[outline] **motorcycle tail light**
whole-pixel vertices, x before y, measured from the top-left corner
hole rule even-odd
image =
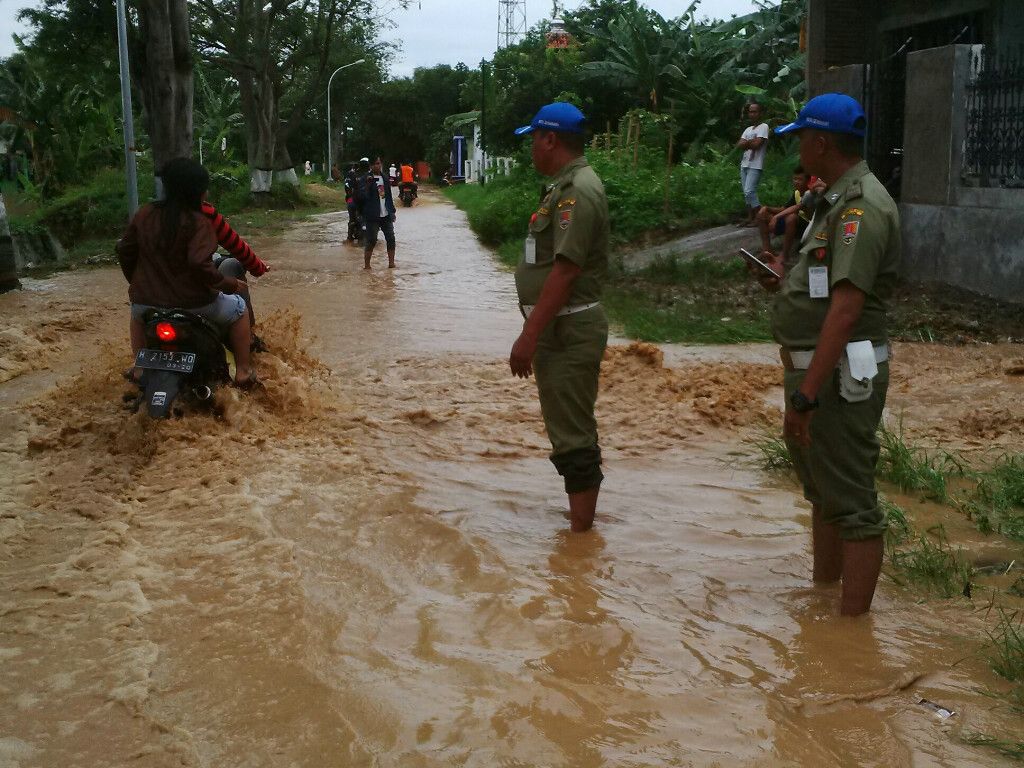
[[[156,325],[155,331],[159,340],[165,342],[170,342],[175,340],[177,336],[177,332],[172,324],[167,322],[161,322]]]

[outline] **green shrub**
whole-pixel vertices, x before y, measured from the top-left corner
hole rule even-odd
[[[1004,457],[991,469],[978,475],[978,482],[974,491],[960,506],[976,524],[982,532],[997,532],[1014,539],[1024,539],[1024,453]]]
[[[675,164],[667,178],[663,152],[642,147],[634,169],[631,152],[603,149],[587,150],[588,160],[603,182],[608,200],[611,235],[615,244],[631,243],[653,231],[683,231],[724,223],[743,209],[743,202],[739,182],[738,159],[734,153],[723,154],[710,149],[699,162]],[[447,189],[446,194],[466,212],[471,226],[485,244],[496,247],[507,240],[524,238],[529,217],[537,208],[545,180],[534,171],[525,156],[521,156],[511,175],[493,180],[484,187],[475,184],[459,185]],[[765,204],[781,204],[789,194],[792,157],[772,154],[759,191]],[[669,206],[665,209],[665,181],[669,186]]]

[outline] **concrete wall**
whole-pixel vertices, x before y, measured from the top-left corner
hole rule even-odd
[[[864,65],[849,65],[841,67],[833,67],[827,70],[819,71],[809,84],[809,96],[813,97],[825,93],[834,92],[845,93],[856,98],[859,102],[864,103]]]
[[[953,204],[956,190],[960,183],[962,149],[966,127],[966,87],[969,79],[971,46],[956,45],[910,53],[907,59],[901,200],[905,202],[944,205]]]
[[[1024,219],[1021,214],[1009,215],[1006,209],[994,208],[923,205],[904,203],[900,205],[904,251],[902,273],[904,279],[915,281],[935,281],[959,286],[982,294],[1017,303],[1024,303]],[[1024,208],[1024,190],[1020,202]]]
[[[911,53],[907,61],[906,101],[901,216],[903,236],[903,273],[906,279],[944,282],[1012,302],[1024,303],[1024,190],[968,188],[961,184],[962,157],[966,128],[966,88],[969,81],[971,46],[957,45]]]

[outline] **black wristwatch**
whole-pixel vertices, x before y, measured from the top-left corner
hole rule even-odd
[[[794,411],[798,413],[805,413],[818,408],[819,404],[818,399],[810,400],[798,389],[792,393],[789,399],[790,404]]]

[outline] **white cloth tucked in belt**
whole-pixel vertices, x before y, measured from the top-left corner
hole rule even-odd
[[[809,369],[815,350],[787,350],[795,370],[804,370]],[[879,364],[888,360],[889,358],[890,349],[888,344],[873,346],[874,351],[875,361]]]
[[[592,308],[598,306],[601,302],[591,302],[591,303],[576,305],[567,305],[557,312],[557,316],[562,316],[569,315],[584,311]],[[521,311],[525,317],[529,317],[536,305],[520,305]]]

